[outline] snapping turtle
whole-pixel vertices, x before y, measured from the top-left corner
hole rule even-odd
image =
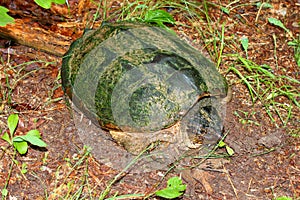
[[[120,22],[118,23],[104,23],[99,29],[87,31],[83,36],[71,44],[69,51],[64,56],[62,67],[62,85],[65,92],[76,106],[81,110],[94,122],[99,124],[102,129],[109,131],[113,139],[132,154],[137,154],[151,143],[159,141],[166,144],[175,143],[191,148],[197,148],[205,138],[215,138],[219,139],[222,133],[222,122],[218,107],[218,99],[227,95],[227,85],[224,78],[218,73],[214,65],[198,51],[185,42],[181,40],[175,35],[163,29],[146,24],[133,22]]]

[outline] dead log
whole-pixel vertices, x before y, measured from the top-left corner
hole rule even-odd
[[[10,39],[20,44],[31,47],[37,50],[43,51],[57,56],[63,56],[69,47],[70,43],[72,42],[72,38],[69,36],[62,35],[53,31],[44,29],[37,25],[36,27],[33,22],[28,19],[22,19],[16,19],[14,24],[9,24],[4,27],[0,27],[0,37],[3,37],[7,39]]]

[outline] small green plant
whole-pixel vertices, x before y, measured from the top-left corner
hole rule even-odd
[[[175,21],[172,15],[167,12],[166,11],[157,9],[158,10],[151,10],[147,11],[143,20],[145,22],[151,23],[155,23],[162,27],[165,27],[164,23],[169,23],[174,24],[175,22]]]
[[[160,197],[162,197],[168,199],[173,199],[178,197],[182,195],[186,189],[186,185],[182,183],[182,180],[178,177],[171,177],[167,182],[167,187],[161,190],[156,191],[155,194]]]
[[[160,27],[167,29],[167,30],[172,32],[173,31],[164,24],[165,23],[174,24],[175,22],[175,21],[172,15],[171,15],[167,12],[166,11],[157,9],[158,10],[148,10],[145,15],[142,21],[148,23],[155,23]]]
[[[217,146],[221,148],[225,147],[226,150],[228,155],[231,156],[233,156],[234,152],[234,150],[229,146],[222,140],[220,141],[219,142]]]
[[[165,25],[165,23],[169,24],[173,24],[176,22],[175,21],[172,15],[164,10],[158,9],[147,9],[148,7],[147,5],[143,4],[136,6],[132,13],[131,14],[120,20],[135,20],[147,23],[153,23],[160,27],[167,29],[169,31],[173,31]]]
[[[298,39],[294,38],[290,30],[285,27],[283,23],[279,20],[275,18],[268,18],[269,23],[270,23],[279,27],[283,29],[288,33],[289,33],[289,34],[293,40],[289,42],[288,43],[289,46],[293,46],[294,48],[294,54],[295,60],[298,66],[300,66],[300,35]]]
[[[14,153],[13,151],[12,161],[8,173],[5,184],[1,191],[2,197],[2,199],[6,199],[8,192],[7,188],[11,175],[13,168],[15,164],[23,176],[27,173],[27,165],[26,163],[22,163],[21,168],[19,167],[19,163],[16,159],[17,151],[21,154],[25,154],[27,152],[28,148],[28,143],[29,143],[36,146],[42,147],[46,147],[47,145],[44,141],[40,140],[41,136],[38,130],[33,130],[29,131],[26,135],[20,136],[16,136],[14,135],[17,127],[18,126],[19,118],[17,114],[12,114],[8,117],[7,121],[7,125],[9,130],[9,133],[5,132],[2,136],[1,138],[6,141],[9,145],[14,147]],[[5,151],[7,150],[3,147],[0,147]]]
[[[17,114],[11,114],[8,118],[7,123],[9,130],[10,134],[9,135],[6,131],[3,135],[2,138],[4,140],[14,147],[20,154],[24,154],[27,152],[28,148],[28,143],[29,143],[36,146],[42,147],[46,147],[47,145],[44,141],[40,139],[42,137],[41,136],[38,130],[30,130],[26,135],[18,136],[14,136],[18,123],[19,119]]]

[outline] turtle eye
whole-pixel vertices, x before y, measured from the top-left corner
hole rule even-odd
[[[191,142],[195,145],[203,144],[204,139],[203,136],[199,135],[195,136],[195,137],[191,139]]]

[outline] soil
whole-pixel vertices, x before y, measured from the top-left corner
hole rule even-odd
[[[0,39],[0,52],[1,56],[0,73],[1,90],[0,97],[0,130],[7,131],[6,120],[10,113],[19,113],[20,122],[15,135],[21,135],[33,129],[37,129],[41,132],[43,140],[49,145],[45,148],[30,147],[25,155],[16,157],[17,162],[13,161],[13,150],[4,140],[0,140],[0,186],[2,190],[7,182],[7,188],[9,192],[7,199],[70,199],[75,196],[76,192],[81,194],[78,199],[95,199],[107,187],[110,181],[120,172],[99,161],[96,155],[87,152],[74,124],[73,114],[61,88],[60,78],[61,56],[71,42],[80,36],[97,8],[96,4],[82,0],[69,0],[70,10],[64,5],[53,5],[49,11],[35,5],[33,1],[16,1],[2,1],[1,5],[10,9],[10,14],[17,19],[16,24],[0,28],[0,32],[7,37],[13,37],[14,28],[24,27],[22,34],[43,35],[51,35],[65,42],[57,49],[40,47],[17,38]],[[273,123],[260,102],[252,104],[248,90],[234,74],[226,72],[232,61],[223,59],[219,71],[226,77],[232,88],[232,99],[227,105],[225,122],[226,144],[234,150],[234,155],[230,157],[208,159],[196,168],[182,170],[176,168],[170,171],[164,179],[165,169],[142,173],[123,173],[119,180],[113,185],[108,196],[128,194],[149,194],[166,186],[167,178],[180,175],[188,188],[180,199],[274,199],[281,196],[287,196],[300,199],[300,109],[293,104],[292,116],[285,127],[276,116]],[[225,38],[248,36],[249,40],[248,58],[259,64],[268,63],[277,75],[285,74],[300,81],[300,69],[295,62],[293,48],[286,44],[291,38],[284,30],[267,23],[267,17],[279,18],[297,39],[300,35],[300,1],[271,1],[273,8],[259,10],[247,1],[239,1],[227,16],[216,7],[210,6],[209,13],[213,21],[221,20],[219,24],[226,21]],[[174,27],[178,34],[200,43],[196,30],[186,29],[182,26]],[[121,1],[107,1],[108,15],[120,9]],[[242,48],[238,49],[226,46],[223,53],[242,53]],[[189,24],[179,12],[174,19],[183,23]],[[225,148],[216,151],[219,156],[227,154]],[[43,40],[43,46],[47,46],[52,40]],[[27,172],[20,173],[25,162]],[[217,23],[211,25],[220,31],[223,27],[218,27]],[[99,26],[101,20],[96,20],[95,27]],[[229,2],[222,1],[222,5],[227,6]],[[284,97],[281,102],[289,103]],[[14,163],[10,176],[10,166]],[[159,199],[157,196],[149,199]],[[15,40],[24,45],[17,44]]]

